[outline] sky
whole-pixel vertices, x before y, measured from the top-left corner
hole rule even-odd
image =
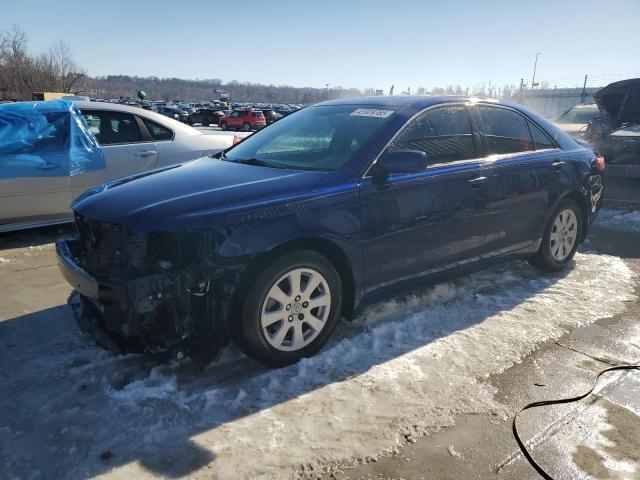
[[[60,38],[69,46],[77,62],[93,76],[112,74],[228,80],[292,86],[378,88],[387,91],[392,84],[399,90],[455,85],[471,86],[484,82],[500,85],[530,83],[536,55],[539,51],[536,77],[558,87],[581,85],[585,73],[595,86],[631,76],[640,76],[640,27],[640,0],[485,1],[371,0],[231,0],[224,2],[213,0],[64,1],[0,0],[0,32],[16,24],[27,33],[31,52],[44,52]]]

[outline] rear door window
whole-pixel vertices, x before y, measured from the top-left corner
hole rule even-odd
[[[432,164],[445,163],[471,159],[476,157],[473,132],[467,107],[460,105],[433,108],[425,112],[412,121],[398,136],[391,146],[391,150],[407,149],[420,150],[426,153],[428,161]]]
[[[487,154],[503,154],[523,152],[534,150],[534,145],[529,128],[527,119],[522,115],[512,110],[504,108],[484,105],[479,105],[478,110],[483,124],[487,145]]]

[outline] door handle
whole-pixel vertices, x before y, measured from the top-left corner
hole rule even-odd
[[[475,187],[479,185],[487,183],[488,179],[488,177],[484,176],[479,176],[481,177],[476,177],[469,180],[469,184],[473,187]]]
[[[156,155],[156,152],[154,151],[140,151],[133,154],[137,157],[145,158],[151,156]]]
[[[560,171],[563,167],[566,164],[564,163],[566,162],[557,160],[552,163],[552,167],[553,167],[555,171]]]

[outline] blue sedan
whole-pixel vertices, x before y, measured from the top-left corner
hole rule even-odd
[[[307,107],[254,134],[220,155],[105,183],[83,194],[73,205],[78,234],[76,239],[57,242],[60,270],[74,288],[78,315],[104,343],[120,350],[216,351],[233,340],[249,355],[268,365],[282,366],[316,353],[329,339],[340,317],[352,318],[357,310],[380,294],[414,284],[417,279],[438,280],[445,272],[458,274],[516,259],[526,259],[539,270],[556,272],[568,266],[598,212],[602,200],[604,160],[596,151],[580,144],[541,117],[511,103],[462,97],[405,97],[395,96],[333,101]]]

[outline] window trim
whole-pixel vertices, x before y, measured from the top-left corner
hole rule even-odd
[[[419,116],[433,109],[455,106],[461,106],[470,109],[475,106],[475,102],[469,101],[445,102],[428,106],[417,112],[406,121],[394,134],[365,171],[361,178],[364,179],[373,177],[371,172],[382,156],[405,128],[414,120]],[[453,162],[448,162],[430,165],[429,167],[456,165],[460,165],[466,163],[481,163],[485,161],[486,157],[486,152],[481,149],[477,152],[480,156],[470,159],[461,160]],[[472,136],[475,142],[480,139],[478,128],[478,121],[474,114],[468,111],[472,132]]]

